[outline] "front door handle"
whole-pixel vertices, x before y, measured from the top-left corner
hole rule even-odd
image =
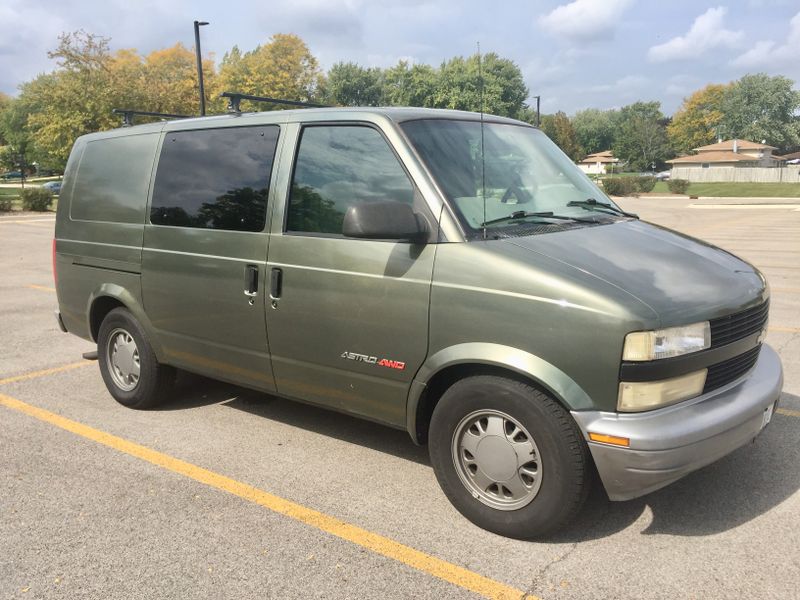
[[[251,298],[257,297],[258,285],[258,277],[259,269],[257,265],[247,265],[245,268],[245,281],[244,294]]]
[[[272,268],[270,275],[270,298],[275,301],[281,297],[282,289],[282,270],[279,268]]]

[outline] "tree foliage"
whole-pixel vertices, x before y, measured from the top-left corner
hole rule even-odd
[[[626,162],[632,170],[646,170],[652,168],[653,163],[657,165],[667,158],[669,151],[666,129],[667,120],[661,112],[660,107],[660,102],[637,102],[619,109],[619,126],[612,147],[615,157]]]
[[[722,107],[723,99],[730,85],[710,84],[686,98],[669,125],[667,131],[670,142],[674,150],[679,153],[686,153],[695,148],[714,143],[718,135],[721,135],[720,126],[723,116]]]
[[[586,109],[575,114],[571,120],[578,143],[586,154],[591,154],[608,150],[612,147],[615,137],[619,114],[617,110]]]
[[[340,62],[333,65],[328,73],[325,89],[325,98],[328,103],[341,106],[377,106],[382,103],[383,93],[383,72],[377,68],[366,68],[351,62]]]
[[[407,61],[400,61],[396,66],[386,69],[383,74],[383,101],[386,105],[395,106],[430,107],[435,106],[435,96],[438,73],[433,67],[423,64],[410,65]]]
[[[5,138],[2,125],[3,115],[6,110],[11,106],[12,102],[12,98],[4,93],[0,92],[0,147],[4,146],[8,143]]]
[[[562,110],[553,115],[543,115],[540,129],[566,154],[574,161],[577,161],[584,157],[584,152],[577,139],[576,132],[570,119]]]
[[[248,94],[300,101],[313,101],[318,99],[324,80],[318,62],[302,39],[292,34],[276,34],[266,44],[244,53],[236,46],[229,52],[225,54],[221,63],[216,88],[220,91],[236,91]],[[273,110],[279,107],[267,104],[254,104],[251,110]]]
[[[768,144],[787,150],[800,144],[800,119],[796,114],[800,108],[800,92],[793,89],[793,80],[780,76],[773,77],[760,73],[752,75],[746,75],[731,85],[724,95],[721,106],[722,117],[720,122],[725,137],[743,139],[759,142],[764,139]]]
[[[503,116],[518,117],[524,109],[528,91],[519,68],[513,61],[499,57],[496,53],[488,53],[480,57],[476,54],[467,58],[455,57],[443,63],[438,70],[433,101],[433,107],[461,110],[486,112]]]

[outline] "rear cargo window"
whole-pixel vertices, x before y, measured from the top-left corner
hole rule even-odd
[[[242,231],[261,231],[265,226],[268,190],[279,130],[278,126],[260,126],[196,130],[166,133],[155,180],[150,218],[153,224],[174,226]]]
[[[87,143],[78,168],[70,208],[70,218],[77,220],[143,224],[149,184],[159,133],[152,133],[94,140]]]

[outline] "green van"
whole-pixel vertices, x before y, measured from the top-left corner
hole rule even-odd
[[[748,443],[768,424],[783,385],[779,356],[764,342],[770,297],[765,277],[750,264],[702,241],[644,222],[619,208],[534,126],[504,118],[445,110],[338,108],[242,113],[134,126],[80,137],[71,152],[59,201],[53,251],[61,329],[97,343],[100,371],[111,395],[125,406],[142,410],[169,398],[176,368],[344,412],[407,431],[415,443],[428,445],[435,474],[445,494],[463,515],[485,529],[518,539],[539,536],[565,525],[580,508],[595,470],[611,500],[626,500],[654,491]]]

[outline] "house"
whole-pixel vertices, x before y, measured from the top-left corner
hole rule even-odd
[[[613,170],[613,166],[619,162],[619,159],[614,157],[611,150],[607,150],[589,155],[578,163],[578,167],[586,174],[604,174],[609,170]]]
[[[785,155],[775,157],[780,160],[782,160],[786,164],[800,164],[800,152],[795,152]]]
[[[732,139],[693,149],[697,154],[681,157],[666,161],[674,167],[700,168],[721,167],[775,167],[780,166],[781,159],[771,154],[777,148],[764,144],[744,140]]]

